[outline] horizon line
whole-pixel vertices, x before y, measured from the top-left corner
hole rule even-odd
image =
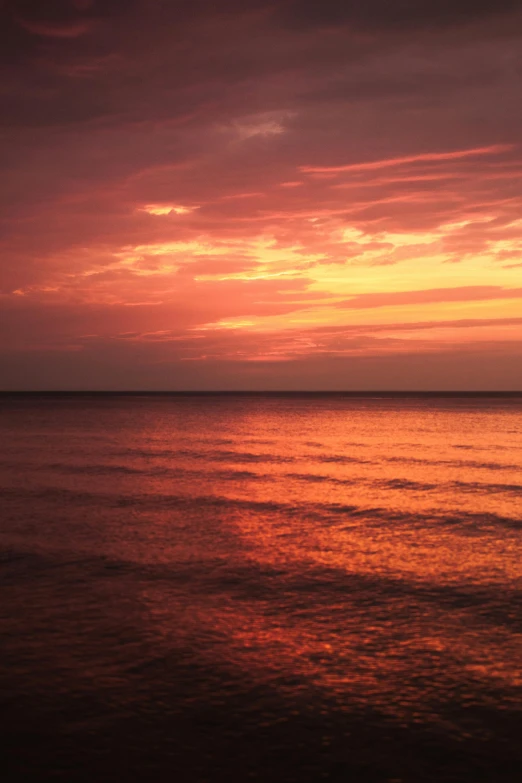
[[[19,389],[17,390],[0,390],[0,396],[21,395],[117,395],[133,396],[154,395],[200,396],[223,395],[311,395],[382,396],[471,396],[522,396],[522,389],[504,390],[488,390],[468,389],[443,390],[437,389],[425,390],[381,390],[364,389],[358,390],[345,390],[333,389],[329,390],[311,389],[300,390],[282,389],[252,389],[248,390],[230,389],[199,389],[177,390],[155,389],[157,390],[123,389],[113,390],[107,389]]]

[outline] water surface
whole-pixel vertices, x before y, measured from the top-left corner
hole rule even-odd
[[[520,770],[520,729],[522,454],[522,397],[220,395],[14,396],[0,399],[0,590],[0,697],[7,780],[122,781],[426,781],[516,781]]]

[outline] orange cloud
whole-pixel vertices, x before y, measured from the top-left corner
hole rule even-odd
[[[406,305],[410,304],[448,302],[459,302],[483,300],[512,299],[522,299],[522,287],[510,289],[497,286],[465,286],[456,288],[428,289],[413,291],[390,292],[361,294],[342,302],[337,303],[337,306],[356,309]]]
[[[485,147],[437,153],[436,152],[419,154],[367,162],[333,166],[301,166],[300,170],[305,173],[333,173],[349,171],[358,171],[375,170],[392,167],[399,166],[410,163],[434,162],[460,160],[471,157],[498,154],[512,150],[515,145],[505,145],[499,144]]]

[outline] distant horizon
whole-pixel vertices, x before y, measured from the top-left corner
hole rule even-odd
[[[159,389],[155,390],[137,389],[132,390],[88,389],[35,389],[31,390],[0,390],[0,396],[77,395],[148,396],[209,396],[222,395],[257,396],[261,395],[272,396],[282,395],[289,396],[320,396],[325,395],[348,396],[378,396],[387,397],[402,396],[483,397],[522,397],[522,390],[390,390],[341,390],[335,389],[329,390],[307,389],[303,390],[273,389],[252,389],[248,390],[234,389],[213,389],[171,390]]]

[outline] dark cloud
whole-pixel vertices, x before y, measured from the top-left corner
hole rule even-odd
[[[137,6],[139,0],[44,0],[6,0],[3,7],[3,13],[24,27],[38,26],[54,28],[59,36],[62,29],[65,35],[68,28],[73,28],[80,23],[99,19],[115,17],[130,11]],[[35,35],[40,35],[40,30],[34,30]]]
[[[519,0],[500,0],[496,3],[489,0],[363,0],[321,0],[291,0],[282,7],[282,18],[297,27],[346,25],[353,28],[363,30],[407,30],[457,26],[500,16],[520,9]]]
[[[117,23],[137,9],[139,0],[56,0],[7,0],[0,8],[0,63],[4,66],[19,66],[27,63],[41,67],[42,62],[60,61],[77,58],[83,54],[111,50],[112,41],[92,40],[91,33],[98,32],[104,33],[104,26]]]

